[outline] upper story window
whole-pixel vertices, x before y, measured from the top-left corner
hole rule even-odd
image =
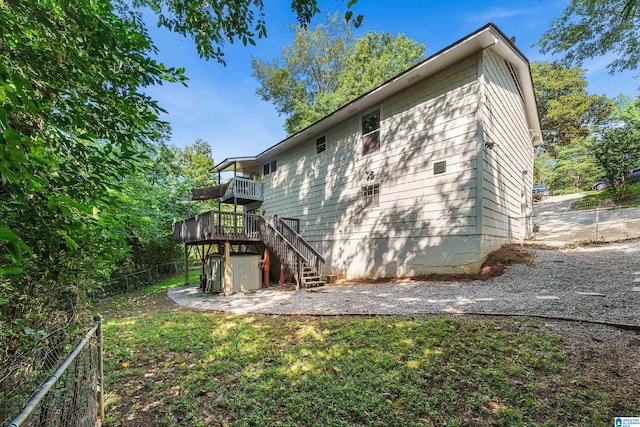
[[[316,140],[316,153],[321,153],[325,151],[326,149],[326,138],[327,137],[323,136],[317,139]]]
[[[362,117],[362,132],[363,154],[364,155],[380,150],[380,109],[378,109],[373,112]]]
[[[269,163],[265,163],[263,166],[263,175],[267,175],[276,171],[277,169],[277,160],[273,160],[273,161]]]

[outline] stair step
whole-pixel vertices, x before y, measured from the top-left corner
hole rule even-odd
[[[308,281],[303,281],[301,285],[302,288],[309,288],[321,286],[325,285],[327,283],[324,281],[312,281],[306,282]]]

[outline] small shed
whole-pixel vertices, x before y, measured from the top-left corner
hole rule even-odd
[[[259,290],[262,286],[262,271],[260,266],[261,256],[256,254],[239,254],[230,256],[230,265],[228,277],[225,273],[223,258],[217,254],[213,254],[206,259],[205,272],[207,277],[205,292],[214,292],[228,294],[252,290]]]

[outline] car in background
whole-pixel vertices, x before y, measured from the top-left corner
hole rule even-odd
[[[549,195],[549,191],[547,187],[543,185],[535,185],[533,186],[532,195],[533,201],[539,201],[543,199],[544,197],[548,197]]]
[[[630,182],[640,181],[640,168],[635,168],[630,170],[628,176],[627,180]],[[596,183],[592,188],[595,191],[607,189],[611,184],[609,179],[605,179]]]

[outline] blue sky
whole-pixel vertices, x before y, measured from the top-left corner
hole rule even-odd
[[[211,144],[215,162],[231,157],[255,155],[286,137],[282,124],[284,120],[269,103],[262,101],[255,93],[258,84],[251,75],[251,56],[267,61],[279,57],[281,48],[291,42],[294,33],[287,26],[296,22],[288,0],[267,0],[265,4],[268,38],[256,41],[258,46],[224,45],[226,67],[214,61],[207,62],[199,58],[194,44],[189,40],[156,27],[153,16],[148,17],[149,31],[159,51],[158,58],[168,66],[185,67],[189,79],[188,87],[172,84],[148,88],[146,92],[157,100],[169,113],[163,118],[171,123],[173,131],[170,143],[182,148],[200,138]],[[553,59],[539,53],[537,47],[532,46],[549,26],[553,18],[561,14],[567,0],[496,1],[489,4],[475,1],[451,0],[447,2],[398,0],[394,1],[360,0],[354,8],[354,12],[364,14],[364,24],[355,34],[362,35],[368,30],[401,33],[427,45],[425,55],[429,56],[489,22],[494,22],[507,36],[516,36],[516,44],[531,61]],[[610,76],[605,68],[609,58],[597,58],[584,64],[587,69],[588,92],[613,97],[623,92],[636,97],[640,83],[630,72]],[[329,13],[346,11],[346,0],[318,0],[322,12],[312,21],[312,26]]]

